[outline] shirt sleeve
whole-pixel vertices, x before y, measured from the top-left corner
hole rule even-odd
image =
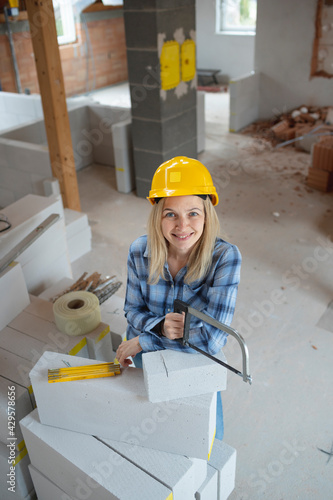
[[[146,275],[144,279],[148,280],[148,271],[143,269],[142,258],[136,261],[134,252],[130,250],[128,258],[127,269],[127,285],[124,311],[128,323],[127,334],[127,338],[131,338],[140,334],[140,343],[143,350],[147,351],[159,349],[163,348],[159,341],[159,335],[153,331],[154,327],[164,319],[164,316],[155,314],[149,310],[142,294],[141,285],[142,276],[138,276],[146,271]],[[141,338],[147,337],[147,344],[151,336],[155,337],[151,341],[150,346],[141,344]],[[154,341],[158,344],[154,347]],[[150,332],[149,334],[144,332]]]
[[[236,246],[232,245],[220,257],[215,270],[212,286],[209,287],[207,295],[207,303],[201,312],[229,326],[232,321],[235,309],[239,282],[240,280],[241,254]],[[190,329],[190,342],[210,354],[215,354],[220,351],[227,341],[227,333],[208,324],[209,323],[199,321],[197,325],[192,329]]]

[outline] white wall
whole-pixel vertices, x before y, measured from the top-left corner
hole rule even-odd
[[[321,77],[310,78],[310,73],[313,43],[315,31],[316,0],[258,0],[258,7],[257,30],[255,46],[255,71],[260,73],[259,118],[263,119],[271,117],[279,111],[290,110],[303,104],[323,106],[333,104],[333,80]]]
[[[196,19],[197,41],[197,68],[208,69],[220,69],[221,72],[220,77],[221,81],[227,82],[231,79],[250,73],[254,68],[254,56],[255,36],[251,35],[224,35],[216,33],[216,0],[196,0]]]

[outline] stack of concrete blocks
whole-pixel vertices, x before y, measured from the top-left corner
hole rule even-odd
[[[91,229],[88,222],[88,218],[86,214],[65,208],[64,211],[67,244],[70,262],[72,263],[85,254],[91,251],[91,240],[92,236]]]
[[[16,127],[39,118],[43,116],[43,113],[40,95],[29,95],[5,92],[0,92],[0,131],[1,131]]]
[[[59,214],[61,217],[15,259],[21,264],[26,284],[29,292],[37,295],[57,280],[61,276],[73,277],[68,252],[63,207],[60,195],[47,197],[34,195],[28,195],[1,210],[11,223],[11,228],[0,234],[0,259],[4,258],[8,253],[51,214]]]
[[[9,205],[28,194],[44,195],[45,189],[44,181],[52,177],[47,141],[40,96],[36,95],[30,96],[6,93],[0,96],[0,170],[2,181],[0,189],[0,208]],[[133,191],[135,184],[132,132],[131,109],[107,106],[97,103],[87,98],[69,98],[67,104],[71,131],[75,165],[77,170],[90,165],[94,162],[115,167],[118,192],[127,193]],[[197,152],[204,151],[205,118],[204,113],[204,93],[198,91],[197,100],[198,104],[197,113],[197,139],[198,143]],[[196,151],[187,149],[182,152],[195,157]]]
[[[51,358],[60,353],[70,353],[72,357],[79,354],[81,360],[90,358],[102,361],[110,361],[114,359],[110,330],[107,324],[102,323],[93,331],[85,335],[70,337],[58,331],[54,322],[53,303],[28,294],[20,265],[15,263],[4,271],[0,276],[0,298],[9,306],[5,316],[7,325],[3,327],[3,319],[1,315],[0,348],[0,482],[1,499],[34,499],[33,486],[28,468],[30,461],[18,422],[35,408],[35,398],[29,377],[29,373],[36,362],[46,350]],[[15,439],[10,437],[9,430],[8,406],[9,394],[14,394],[15,406]],[[15,462],[15,475],[16,495],[7,489],[11,485],[6,483],[10,469],[9,458]],[[13,449],[9,448],[9,443]]]
[[[41,100],[41,96],[38,94],[33,94],[29,95],[6,92],[0,92],[0,131],[5,131],[36,120],[43,117],[43,112]],[[92,100],[86,97],[78,97],[67,98],[67,106],[68,110],[92,103]]]
[[[152,177],[158,165],[171,158],[180,155],[196,158],[197,152],[197,97],[195,67],[194,61],[194,76],[192,80],[186,81],[180,77],[179,82],[162,88],[160,59],[164,43],[178,43],[180,48],[185,41],[195,41],[195,1],[184,0],[167,4],[158,0],[143,2],[132,0],[125,0],[124,5],[124,15],[126,38],[128,73],[131,94],[132,114],[132,134],[137,196],[144,197],[148,195]],[[179,60],[174,69],[182,67]]]
[[[229,132],[237,132],[258,119],[259,115],[259,73],[252,72],[250,74],[237,78],[233,78],[229,83],[230,99]]]
[[[43,181],[52,176],[44,119],[41,117],[20,126],[0,132],[0,170],[2,182],[0,192],[0,206],[8,205],[28,194],[44,195]],[[112,125],[130,119],[130,109],[106,106],[90,101],[78,99],[73,105],[68,108],[75,164],[77,170],[95,163],[111,166],[115,166],[114,150],[112,134]]]
[[[87,498],[91,496],[94,500],[107,499],[145,499],[203,500],[226,499],[234,486],[236,452],[226,444],[215,442],[213,446],[216,421],[216,393],[212,391],[224,389],[226,381],[225,369],[204,357],[196,369],[193,357],[199,360],[197,355],[180,354],[185,368],[185,383],[189,388],[191,375],[198,381],[200,373],[204,379],[193,396],[179,397],[179,371],[173,369],[172,353],[166,369],[172,380],[166,400],[158,403],[151,402],[147,396],[144,378],[149,376],[151,384],[155,375],[136,368],[127,368],[117,377],[48,384],[47,377],[48,369],[58,368],[65,360],[75,367],[96,362],[64,355],[51,356],[46,351],[29,374],[38,408],[25,417],[20,423],[31,461],[30,471],[39,500]],[[150,357],[150,353],[144,355],[144,362]],[[170,400],[170,390],[173,395],[177,398]]]
[[[29,460],[18,421],[33,410],[34,404],[33,398],[29,391],[30,383],[28,375],[33,363],[28,362],[24,370],[25,361],[19,356],[3,348],[1,341],[3,332],[7,324],[11,321],[26,307],[31,303],[20,264],[14,262],[0,274],[0,404],[0,483],[1,499],[34,499],[34,490],[30,475],[28,471]],[[13,476],[6,476],[12,472],[10,467],[15,465],[15,493],[9,489],[14,484],[6,481],[12,481]],[[15,436],[11,436],[10,432],[13,424]]]
[[[328,192],[333,190],[333,136],[322,136],[319,141],[312,145],[311,152],[311,167],[309,167],[307,181],[307,185],[324,192]]]

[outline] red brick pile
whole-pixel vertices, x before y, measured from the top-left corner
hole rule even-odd
[[[311,152],[311,167],[309,167],[307,181],[307,185],[313,188],[326,192],[333,190],[333,135],[331,136],[322,136],[317,143],[313,144]]]
[[[331,120],[331,109],[333,113],[333,108],[323,107],[322,108],[301,106],[301,107],[294,110],[289,113],[280,116],[278,122],[271,127],[271,129],[275,136],[282,142],[292,140],[310,133],[317,129],[321,132],[333,132],[333,115],[332,118],[332,123],[327,119]]]

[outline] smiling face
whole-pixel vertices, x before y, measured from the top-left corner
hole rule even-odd
[[[197,196],[178,196],[165,198],[162,214],[162,221],[161,226],[163,235],[169,244],[169,252],[175,255],[182,256],[187,256],[195,244],[200,238],[204,230],[205,218],[205,213],[203,200]]]

